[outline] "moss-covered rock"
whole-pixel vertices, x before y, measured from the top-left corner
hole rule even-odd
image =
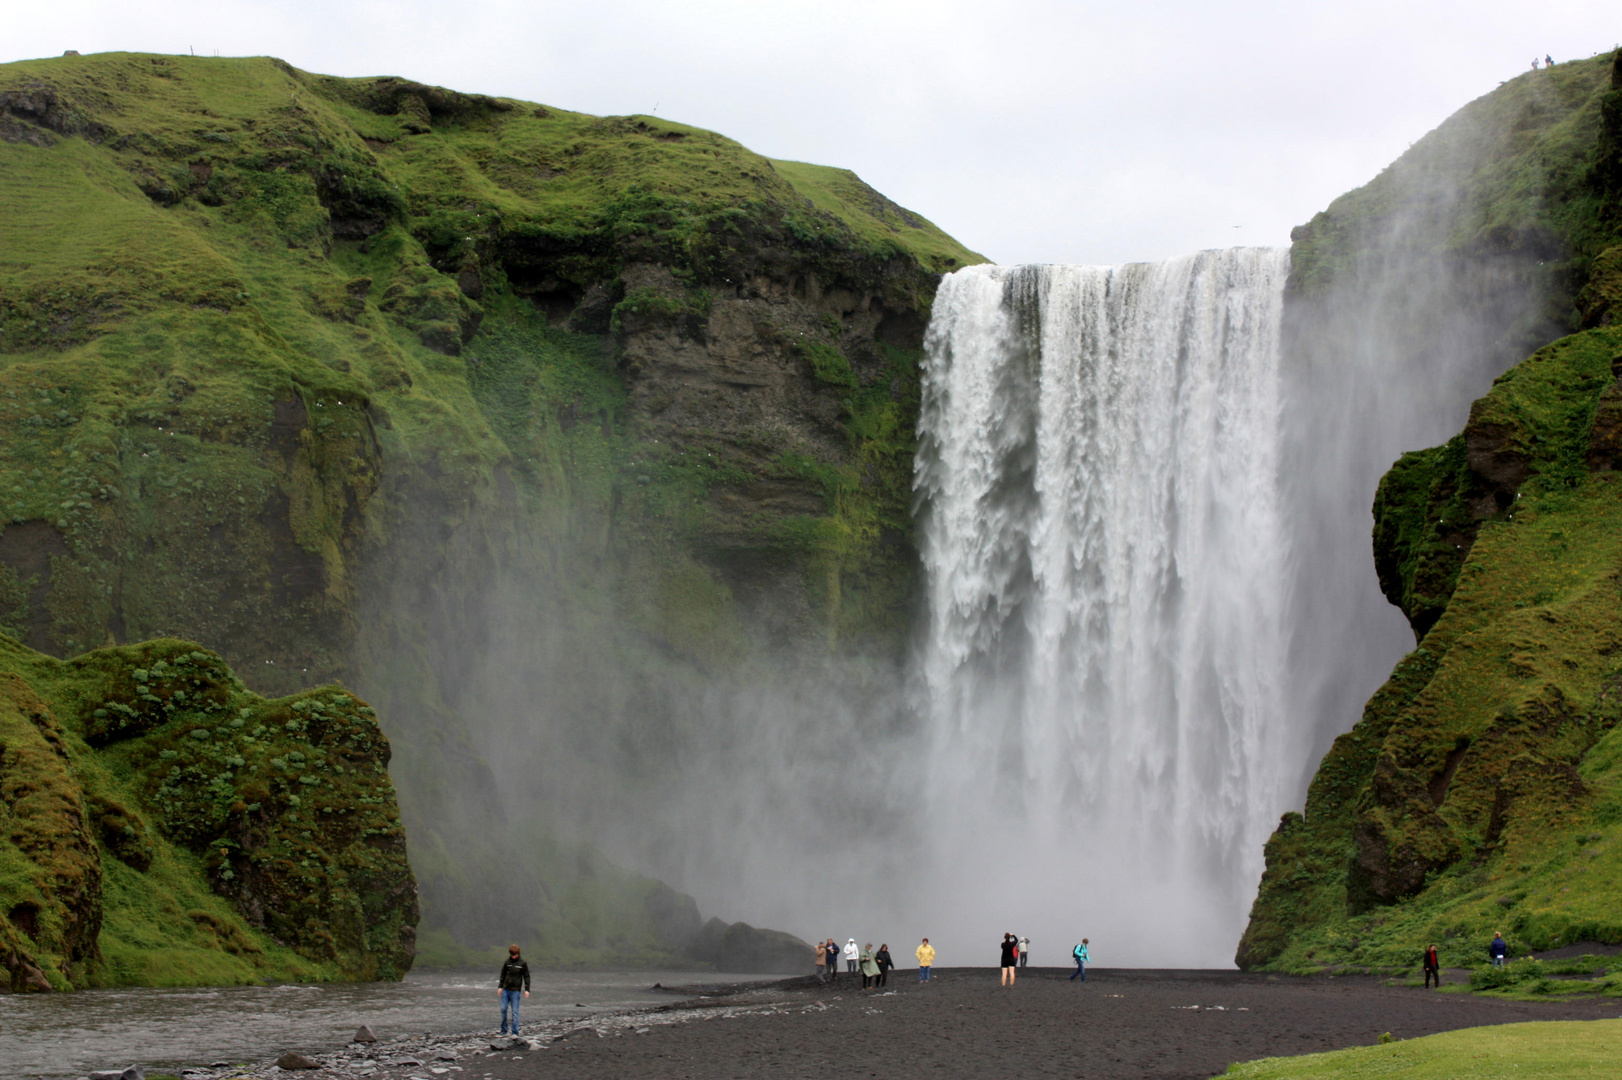
[[[0,637],[0,935],[13,990],[133,983],[174,985],[267,978],[399,978],[412,964],[418,907],[388,768],[389,748],[370,707],[333,685],[270,701],[248,690],[219,657],[185,641],[165,640],[111,647],[61,662]]]
[[[1572,68],[1563,84],[1518,80],[1470,109],[1533,120],[1555,92],[1570,98],[1571,111],[1497,129],[1502,140],[1459,199],[1492,219],[1538,223],[1556,243],[1551,325],[1594,327],[1549,343],[1503,375],[1472,408],[1464,431],[1442,446],[1403,455],[1382,480],[1375,502],[1374,554],[1383,592],[1407,615],[1420,643],[1368,703],[1356,728],[1336,739],[1312,780],[1304,815],[1287,815],[1266,848],[1266,872],[1236,959],[1244,968],[1414,967],[1425,944],[1441,942],[1448,963],[1469,963],[1500,928],[1518,952],[1587,940],[1622,941],[1616,910],[1617,800],[1622,774],[1616,773],[1622,670],[1616,663],[1622,608],[1617,576],[1622,502],[1616,471],[1622,376],[1622,338],[1605,316],[1613,249],[1622,235],[1622,193],[1610,161],[1622,139],[1622,53]],[[1341,245],[1382,203],[1344,201],[1335,236],[1314,228],[1303,251],[1304,289],[1345,261]],[[1483,217],[1458,217],[1458,231],[1476,229]],[[1465,244],[1459,258],[1488,257]]]

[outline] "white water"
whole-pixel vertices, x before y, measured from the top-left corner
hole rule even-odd
[[[1235,249],[1122,267],[974,267],[949,275],[941,285],[927,336],[917,478],[929,610],[921,673],[930,728],[928,818],[938,879],[921,907],[943,923],[1028,933],[1059,964],[1073,939],[1089,935],[1103,964],[1228,966],[1261,873],[1263,842],[1293,793],[1304,749],[1285,715],[1287,539],[1279,502],[1279,331],[1287,250]]]

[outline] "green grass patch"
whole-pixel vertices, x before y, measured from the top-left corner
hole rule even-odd
[[[1597,1020],[1520,1023],[1458,1030],[1414,1039],[1310,1055],[1266,1059],[1232,1065],[1222,1076],[1259,1080],[1452,1080],[1462,1077],[1480,1080],[1545,1077],[1553,1080],[1614,1075],[1617,1039],[1622,1038],[1622,1020]]]

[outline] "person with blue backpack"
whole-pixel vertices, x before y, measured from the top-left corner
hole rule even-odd
[[[1079,977],[1081,981],[1086,981],[1086,964],[1089,959],[1089,952],[1088,947],[1089,939],[1083,938],[1080,944],[1076,945],[1073,950],[1073,955],[1076,965],[1076,972],[1070,976],[1070,981],[1074,981]]]

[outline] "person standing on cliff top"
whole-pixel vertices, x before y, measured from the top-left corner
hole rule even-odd
[[[1076,971],[1070,977],[1070,981],[1074,981],[1079,977],[1082,981],[1086,981],[1086,965],[1090,958],[1089,953],[1089,939],[1083,938],[1081,942],[1073,948],[1073,957],[1077,967]]]
[[[827,960],[827,955],[824,943],[813,944],[815,974],[819,982],[827,982],[825,965]]]
[[[919,967],[919,979],[921,983],[929,981],[931,968],[935,957],[935,951],[926,936],[919,947],[914,951]]]
[[[509,957],[502,967],[498,979],[500,988],[501,1008],[501,1023],[500,1034],[507,1034],[510,1014],[511,1035],[519,1036],[519,1017],[521,997],[526,999],[530,993],[530,973],[526,962],[520,958],[520,947],[516,944],[509,946]]]
[[[1016,981],[1018,941],[1011,933],[1005,933],[1001,946],[1001,985],[1006,986],[1012,986]]]
[[[1018,944],[1019,967],[1023,967],[1028,966],[1029,945],[1030,943],[1028,937],[1020,937]]]
[[[824,946],[826,957],[826,965],[830,982],[837,980],[839,951],[834,939],[827,939]]]
[[[886,943],[881,943],[880,947],[874,958],[879,970],[876,986],[887,986],[888,971],[896,966]]]
[[[858,972],[860,953],[854,938],[850,938],[844,948],[843,954],[847,964],[848,973],[854,975]]]

